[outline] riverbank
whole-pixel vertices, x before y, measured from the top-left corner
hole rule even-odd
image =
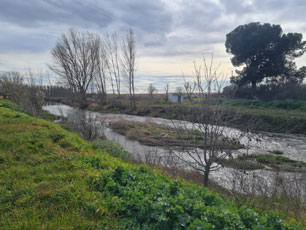
[[[29,116],[19,112],[15,105],[6,101],[0,101],[0,149],[1,153],[0,164],[0,182],[1,186],[0,205],[0,229],[7,229],[100,229],[188,229],[194,229],[205,226],[210,229],[213,225],[221,229],[296,229],[282,221],[274,214],[259,214],[246,207],[237,207],[234,203],[224,200],[216,194],[200,186],[179,179],[175,180],[145,166],[126,162],[111,156],[106,151],[82,139],[77,135],[66,130],[54,123]]]
[[[131,140],[136,140],[147,146],[157,146],[169,150],[174,149],[181,150],[184,148],[203,148],[203,139],[206,134],[196,129],[190,129],[179,127],[174,128],[172,125],[163,125],[152,122],[153,121],[138,122],[120,119],[119,121],[109,123],[108,127],[109,127],[114,131],[122,135]],[[306,173],[306,163],[301,161],[297,161],[284,156],[282,151],[278,150],[275,150],[270,152],[245,155],[239,155],[235,158],[225,159],[219,160],[218,163],[226,167],[241,170],[254,170],[267,168],[267,169],[279,172],[289,172]],[[236,150],[246,148],[246,146],[240,144],[238,140],[232,140],[221,135],[218,142],[214,143],[213,148],[218,149],[227,149]],[[204,147],[210,149],[210,144],[208,141]]]
[[[284,156],[281,156],[269,153],[264,154],[248,155],[241,155],[236,158],[232,159],[224,159],[218,162],[226,167],[242,170],[252,170],[263,169],[268,167],[270,171],[271,170],[278,172],[289,172],[306,173],[306,163],[301,161],[296,161]]]
[[[226,125],[243,130],[250,130],[254,132],[268,132],[290,134],[297,134],[306,135],[306,112],[298,110],[291,110],[275,108],[269,108],[241,105],[233,105],[224,103],[222,106],[223,113],[225,114],[224,118],[226,121]],[[194,114],[201,112],[201,105],[198,104],[194,105],[188,102],[180,104],[166,103],[155,102],[141,103],[135,108],[130,109],[128,105],[129,104],[117,102],[116,103],[110,102],[102,106],[96,103],[89,104],[88,110],[93,111],[107,113],[117,113],[142,116],[160,117],[164,118],[182,120],[194,122],[195,120]]]

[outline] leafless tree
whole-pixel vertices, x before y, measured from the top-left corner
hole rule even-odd
[[[118,43],[118,38],[116,33],[114,33],[110,35],[107,33],[104,38],[104,45],[103,43],[104,49],[104,54],[105,62],[108,72],[108,78],[111,84],[112,88],[113,94],[115,94],[115,90],[119,97],[120,96],[121,90],[121,73],[120,75],[121,70],[120,59],[121,61],[121,56]]]
[[[25,77],[18,72],[14,72],[4,73],[0,75],[0,95],[2,95],[9,98],[19,105],[21,109],[30,114],[36,116],[41,108],[44,102],[44,95],[41,84],[43,75],[42,72],[39,74],[39,78],[35,77],[33,72],[29,68],[26,71]],[[26,78],[27,84],[25,81]],[[40,81],[40,84],[37,82]]]
[[[214,82],[218,81],[218,75],[217,70],[214,71],[213,61],[211,61],[209,65],[205,65],[206,61],[204,59],[204,67],[195,64],[195,71],[194,78],[195,78],[197,94],[200,95],[200,100],[198,104],[191,107],[189,117],[190,123],[183,122],[181,123],[173,122],[179,136],[184,143],[186,136],[193,141],[193,148],[185,148],[183,154],[176,154],[187,166],[203,173],[203,182],[204,186],[208,186],[209,178],[209,174],[213,171],[219,170],[223,165],[218,164],[221,160],[232,156],[234,150],[240,146],[241,133],[234,132],[229,128],[225,126],[229,121],[236,118],[236,116],[228,117],[225,108],[216,100],[207,102],[206,99],[211,96],[211,84],[218,85]]]
[[[176,87],[175,93],[179,95],[183,95],[183,90],[184,92],[183,87]]]
[[[213,82],[215,85],[215,87],[218,87],[220,92],[222,87],[221,83],[222,83],[219,78],[220,74],[218,74],[218,70],[219,70],[221,64],[220,64],[216,66],[214,64],[214,57],[213,53],[211,54],[210,63],[207,63],[206,59],[203,54],[203,77],[206,82],[207,92],[210,96],[211,93],[212,85]]]
[[[151,83],[148,88],[148,93],[153,99],[153,95],[157,90],[157,88]]]
[[[0,76],[0,95],[5,96],[3,97],[8,97],[15,101],[19,101],[24,95],[25,91],[24,80],[24,78],[20,73],[16,72],[10,72],[8,73],[2,73]]]
[[[100,118],[97,118],[95,114],[89,112],[85,112],[81,110],[75,110],[70,112],[69,111],[67,125],[85,139],[90,141],[95,140],[100,137],[103,137],[103,130],[105,126],[105,120]]]
[[[98,94],[99,96],[100,102],[104,103],[105,100],[107,95],[106,88],[106,81],[108,77],[108,71],[109,67],[108,62],[108,57],[105,44],[103,41],[100,41],[99,50],[98,49],[99,52],[96,65],[97,71],[94,79],[94,83]]]
[[[197,85],[195,81],[193,84],[190,82],[185,81],[184,83],[184,87],[185,93],[187,97],[190,102],[191,104],[192,102],[192,98]]]
[[[135,85],[134,81],[135,73],[135,63],[136,55],[135,38],[134,33],[131,29],[127,34],[123,41],[123,49],[122,66],[124,75],[126,78],[128,86],[130,101],[130,106],[132,107],[136,107],[135,98]]]
[[[165,91],[165,100],[168,101],[169,99],[169,84],[170,83],[166,84],[165,89],[164,87]]]
[[[74,29],[70,29],[68,33],[62,35],[51,52],[54,61],[54,65],[49,65],[50,69],[60,76],[62,80],[75,94],[78,100],[78,102],[81,108],[86,108],[88,105],[86,94],[89,86],[96,74],[97,68],[96,68],[99,55],[100,38],[97,34],[88,32],[80,32]]]
[[[38,71],[38,72],[35,77],[34,73],[31,69],[27,68],[25,72],[25,77],[27,80],[27,86],[26,84],[27,90],[27,96],[20,101],[25,105],[21,106],[27,108],[26,111],[33,115],[37,116],[40,109],[41,109],[44,103],[44,99],[45,95],[43,91],[43,81],[44,75],[42,71]]]

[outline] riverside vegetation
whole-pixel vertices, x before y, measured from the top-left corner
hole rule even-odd
[[[126,157],[126,153],[116,153],[109,150],[123,151],[117,146],[111,148],[102,143],[93,143],[84,140],[77,135],[64,129],[59,125],[48,121],[32,117],[20,112],[16,105],[6,100],[0,100],[0,107],[0,214],[0,229],[136,229],[240,229],[266,229],[273,230],[299,228],[279,218],[274,212],[256,212],[245,206],[239,208],[232,202],[223,199],[217,194],[197,185],[179,179],[175,180],[162,174],[160,171],[151,169],[146,166],[130,163],[119,158],[121,156]]]
[[[132,140],[136,140],[145,145],[150,146],[156,146],[169,147],[173,146],[178,147],[196,147],[200,148],[203,140],[203,136],[201,131],[194,129],[183,129],[175,128],[170,126],[158,124],[148,121],[144,123],[142,122],[136,122],[124,120],[120,120],[109,124],[110,128]],[[221,148],[230,149],[236,149],[243,148],[243,145],[221,135],[218,140],[217,147]],[[208,148],[210,147],[210,143],[208,143]]]
[[[186,129],[178,130],[175,128],[167,125],[157,124],[149,121],[143,122],[139,122],[123,120],[122,120],[108,124],[110,128],[132,140],[136,140],[148,146],[160,146],[168,149],[172,148],[187,147],[196,147],[201,148],[201,144],[203,141],[203,136],[201,132],[195,129],[191,130]],[[267,166],[276,171],[301,172],[306,172],[306,163],[301,161],[296,161],[284,156],[281,156],[283,152],[279,150],[274,150],[269,153],[249,155],[241,155],[236,158],[224,159],[218,160],[218,163],[224,166],[237,169],[246,170],[250,170],[263,169]],[[240,149],[245,147],[243,145],[223,136],[220,136],[220,143],[218,144],[220,148],[231,149]]]
[[[205,99],[203,103],[211,104],[213,108],[214,103],[221,105],[226,112],[226,119],[233,117],[239,110],[239,119],[233,119],[231,122],[227,122],[227,125],[243,130],[248,127],[251,120],[253,124],[252,131],[259,131],[294,134],[306,134],[306,124],[305,101],[297,100],[278,100],[267,102],[260,100],[234,99],[224,98],[222,96],[219,98],[215,98]],[[105,105],[98,105],[95,99],[92,99],[92,104],[89,105],[88,109],[94,111],[102,112],[121,113],[144,116],[162,117],[170,119],[173,119],[193,121],[194,110],[201,109],[200,102],[195,98],[192,103],[186,101],[180,104],[172,103],[163,99],[164,98],[158,95],[153,100],[143,97],[136,97],[137,107],[131,110],[128,103],[123,97],[120,101],[114,101],[110,99]]]
[[[268,153],[264,154],[256,155],[241,155],[234,159],[222,159],[219,163],[227,167],[229,167],[244,170],[251,170],[262,169],[266,167],[264,166],[269,166],[273,170],[280,172],[280,171],[295,172],[306,172],[306,164],[305,162],[293,160],[289,158],[284,156],[280,156]]]

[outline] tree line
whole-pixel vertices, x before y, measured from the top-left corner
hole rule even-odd
[[[120,97],[122,90],[122,80],[125,83],[128,89],[131,108],[135,106],[135,85],[134,81],[135,75],[135,71],[136,49],[134,32],[131,30],[124,36],[120,42],[116,33],[110,34],[105,34],[102,38],[99,34],[91,32],[81,32],[71,28],[67,33],[63,34],[51,51],[53,59],[53,64],[48,67],[60,77],[60,81],[73,92],[80,108],[85,108],[89,105],[86,95],[90,86],[93,85],[97,92],[101,101],[104,102],[107,96],[107,87],[110,85],[112,92]]]

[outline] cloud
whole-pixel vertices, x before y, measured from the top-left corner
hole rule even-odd
[[[0,0],[0,55],[2,62],[1,68],[7,69],[11,68],[22,69],[30,63],[41,65],[51,61],[50,51],[61,34],[66,32],[68,28],[73,27],[82,30],[88,30],[102,34],[106,31],[116,31],[120,34],[124,33],[130,28],[134,29],[136,36],[137,54],[140,59],[153,61],[149,63],[141,63],[143,67],[139,67],[142,73],[148,76],[179,75],[187,61],[190,62],[201,54],[213,51],[217,60],[227,60],[226,65],[228,69],[230,56],[226,52],[224,46],[226,34],[240,25],[255,21],[281,24],[285,32],[306,32],[306,24],[305,20],[306,2],[302,0],[268,0],[264,1],[254,0],[164,0],[149,1],[137,0]]]

